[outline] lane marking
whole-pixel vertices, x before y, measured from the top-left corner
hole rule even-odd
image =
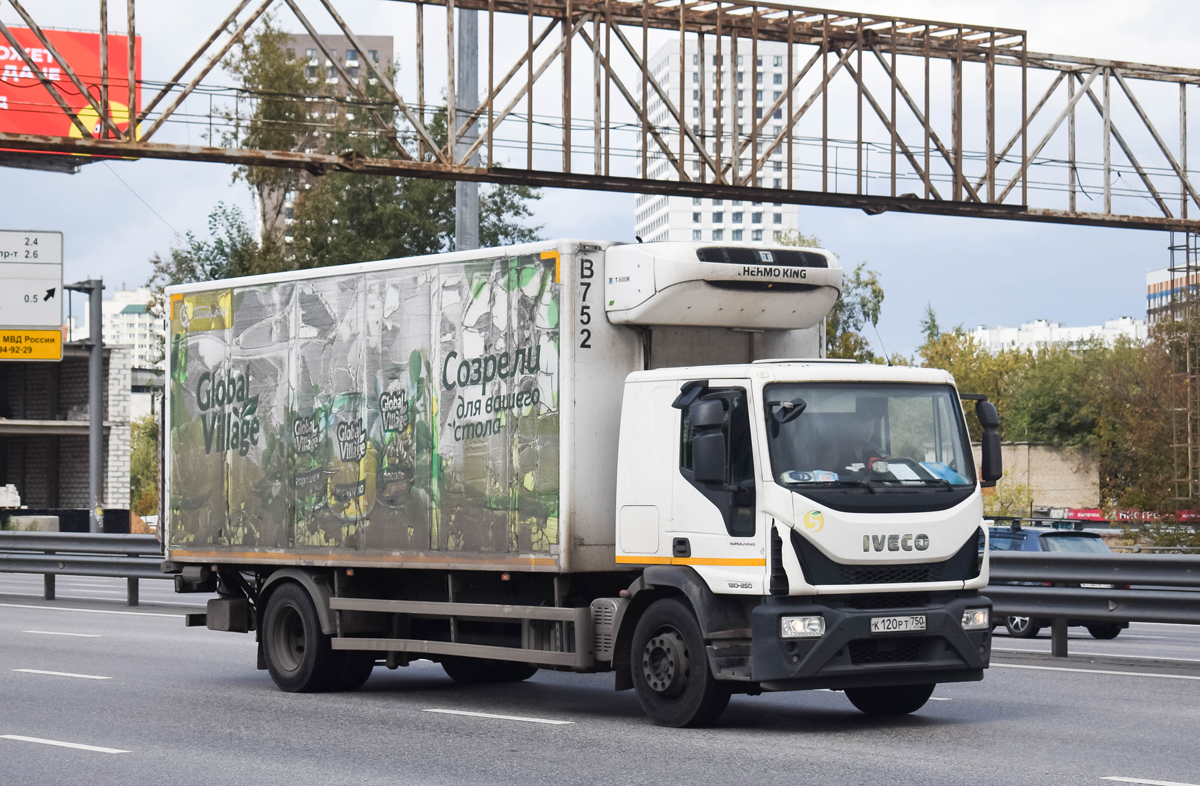
[[[114,754],[131,753],[127,750],[96,746],[53,740],[17,735],[0,735],[0,738],[41,744],[97,752]]]
[[[992,663],[990,667],[1038,670],[1114,675],[1187,680],[1200,680],[1200,676],[1159,674],[1108,670],[1088,669],[1009,664]]]
[[[67,607],[49,606],[22,604],[0,603],[0,607],[19,608],[41,610],[51,610],[106,614],[159,617],[180,618],[185,615],[180,614],[170,614],[146,612],[135,612]]]
[[[552,725],[574,725],[574,721],[555,720],[526,717],[464,711],[444,709],[425,709],[424,712],[494,719],[507,720],[536,723]]]
[[[53,631],[30,630],[26,630],[22,633],[33,634],[48,635],[91,638],[100,637],[100,634],[93,634],[77,633]]]
[[[1146,786],[1199,786],[1196,784],[1190,784],[1179,782],[1131,778],[1114,776],[1102,777],[1101,780],[1113,781],[1127,783],[1138,784],[1142,784]]]
[[[1073,651],[1070,654],[1091,657],[1103,657],[1124,658],[1144,660],[1170,661],[1190,663],[1200,663],[1200,659],[1127,654],[1116,652],[1103,653],[1095,652]],[[1008,652],[1015,652],[1050,655],[1050,650],[1045,650],[1003,647],[993,647],[993,651]]]
[[[931,701],[951,701],[952,699],[948,697],[932,697],[932,696],[928,699]]]
[[[61,672],[30,669],[11,669],[14,672],[76,678],[95,680],[108,680],[113,679],[110,677]]]

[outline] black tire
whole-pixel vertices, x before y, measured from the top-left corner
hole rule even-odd
[[[1040,626],[1036,625],[1032,617],[1014,616],[1005,616],[1005,626],[1010,636],[1017,638],[1036,638],[1041,629]]]
[[[315,692],[329,689],[340,674],[345,660],[332,650],[330,638],[322,632],[315,605],[306,590],[296,583],[288,582],[271,593],[264,616],[262,635],[264,655],[269,673],[278,687],[287,692]]]
[[[332,687],[334,691],[352,692],[362,687],[371,675],[375,664],[375,656],[374,652],[352,651],[346,651],[337,653],[343,656],[343,663]]]
[[[917,685],[876,687],[872,688],[849,688],[844,691],[852,704],[863,713],[876,716],[894,716],[912,713],[924,706],[935,688],[934,683]]]
[[[633,635],[631,654],[632,676],[636,693],[642,708],[655,724],[668,727],[703,727],[711,724],[725,711],[732,694],[728,685],[715,679],[709,668],[705,644],[699,624],[691,608],[681,600],[669,598],[654,602],[639,620]]]
[[[1115,639],[1120,633],[1123,628],[1118,624],[1111,623],[1107,624],[1096,624],[1086,626],[1090,634],[1096,639],[1107,640]]]
[[[530,678],[538,671],[537,667],[526,663],[451,656],[445,656],[440,663],[448,676],[456,682],[465,684],[519,682]]]

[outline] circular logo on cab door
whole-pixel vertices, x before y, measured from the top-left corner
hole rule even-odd
[[[824,525],[823,514],[819,511],[815,510],[806,513],[803,520],[803,524],[806,530],[817,532],[821,531]]]

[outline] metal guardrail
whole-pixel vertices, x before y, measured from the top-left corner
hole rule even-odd
[[[993,601],[993,613],[996,618],[1013,615],[1052,619],[1052,655],[1067,657],[1067,620],[1114,623],[1149,622],[1200,624],[1200,583],[1200,555],[1160,554],[1111,554],[1013,553],[991,552],[990,582],[984,593]],[[1113,587],[1082,587],[1081,584],[1101,584]]]
[[[61,575],[96,576],[127,579],[127,603],[131,606],[138,606],[139,581],[143,579],[174,579],[160,572],[162,556],[160,543],[154,535],[122,535],[79,533],[0,532],[0,572],[44,574],[44,599],[55,599],[55,576]]]

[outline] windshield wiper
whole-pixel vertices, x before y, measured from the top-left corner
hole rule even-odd
[[[864,480],[842,479],[835,481],[829,481],[833,484],[845,486],[854,486],[866,488],[873,494],[878,493],[877,489],[868,481]]]

